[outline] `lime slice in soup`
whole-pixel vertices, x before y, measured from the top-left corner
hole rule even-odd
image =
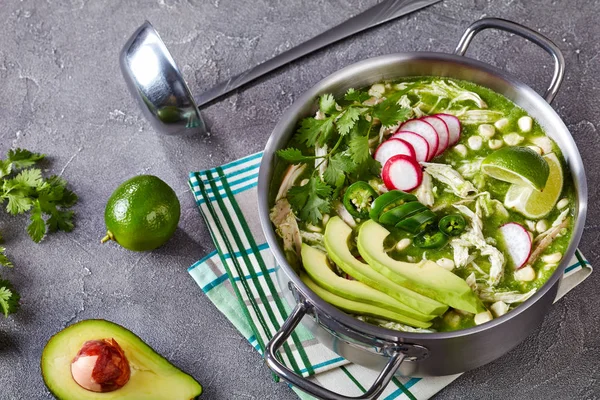
[[[547,161],[540,155],[530,148],[513,146],[500,149],[489,155],[483,161],[481,167],[484,173],[496,179],[540,191],[545,188],[549,173],[549,167]]]
[[[549,175],[544,190],[540,192],[527,187],[514,184],[508,189],[504,202],[505,206],[515,210],[528,218],[535,219],[542,218],[552,210],[561,194],[563,185],[563,172],[560,162],[554,152],[542,157],[547,163],[549,167]]]

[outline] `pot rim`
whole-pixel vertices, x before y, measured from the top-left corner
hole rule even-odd
[[[573,256],[582,236],[587,210],[588,191],[585,173],[581,156],[570,132],[558,114],[540,95],[527,85],[493,66],[467,57],[438,52],[405,52],[385,55],[366,59],[347,66],[325,77],[306,91],[284,112],[267,141],[260,166],[257,186],[259,207],[259,216],[263,232],[277,263],[296,287],[318,312],[328,316],[351,329],[364,334],[392,341],[446,339],[474,335],[494,328],[526,311],[549,291],[559,281]],[[457,64],[489,74],[515,89],[521,95],[541,107],[546,119],[555,119],[553,127],[559,134],[566,133],[563,145],[556,141],[567,162],[577,195],[577,212],[571,239],[560,263],[552,275],[540,289],[530,298],[508,313],[489,322],[470,328],[447,332],[421,333],[407,333],[380,327],[361,321],[325,302],[307,287],[289,265],[280,247],[269,217],[269,187],[274,164],[277,141],[290,129],[294,129],[297,123],[300,109],[310,102],[314,102],[318,95],[323,94],[324,89],[338,82],[361,73],[361,71],[392,63],[412,62],[419,61],[449,63]]]

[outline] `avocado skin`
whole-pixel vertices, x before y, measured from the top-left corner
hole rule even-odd
[[[448,310],[448,306],[444,304],[399,285],[377,271],[370,266],[354,258],[348,247],[348,243],[352,230],[345,222],[338,217],[332,217],[328,223],[325,230],[324,241],[329,257],[345,272],[359,281],[388,295],[414,309],[429,315],[441,315]]]
[[[136,376],[133,371],[129,381],[123,387],[112,392],[100,393],[91,392],[80,387],[71,377],[70,364],[82,345],[85,341],[104,338],[111,336],[116,339],[131,364],[133,358],[137,359],[131,350],[136,347],[155,363],[156,373],[167,372],[169,380],[174,378],[172,390],[187,385],[193,393],[189,400],[199,399],[202,392],[202,385],[193,378],[172,364],[148,345],[138,336],[126,328],[113,322],[101,319],[87,319],[71,325],[52,336],[44,348],[40,363],[44,383],[53,396],[59,400],[117,399],[140,400],[144,399],[153,400],[174,400],[173,391],[168,390],[168,397],[157,397],[156,392],[147,396],[135,394]],[[67,364],[63,365],[51,362],[53,358],[66,360]],[[78,341],[82,331],[91,335]],[[70,387],[66,389],[61,385],[60,378],[68,379],[62,383]],[[73,348],[71,344],[82,342]],[[126,387],[129,394],[123,394]],[[99,335],[99,331],[105,334]],[[65,358],[65,352],[69,354]],[[145,368],[149,366],[139,365]]]

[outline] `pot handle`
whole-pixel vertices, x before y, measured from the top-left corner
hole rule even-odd
[[[475,22],[468,27],[461,38],[454,52],[457,55],[463,56],[475,35],[481,31],[487,29],[492,28],[509,32],[522,37],[538,45],[550,54],[554,60],[554,72],[549,86],[544,95],[545,100],[550,104],[556,95],[563,79],[565,66],[564,58],[559,48],[549,39],[537,32],[515,22],[497,18],[484,18]]]
[[[381,394],[386,387],[405,358],[406,356],[402,351],[394,349],[389,351],[390,358],[384,368],[370,388],[363,395],[356,397],[351,397],[339,394],[326,389],[299,375],[282,364],[276,357],[276,352],[290,336],[303,317],[309,312],[310,306],[305,302],[300,301],[289,316],[280,329],[269,342],[266,347],[265,356],[265,360],[270,369],[284,380],[311,395],[321,399],[336,400],[375,399]]]

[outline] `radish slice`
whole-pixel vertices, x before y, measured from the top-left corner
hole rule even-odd
[[[447,125],[444,120],[434,115],[421,118],[424,121],[428,123],[433,126],[436,131],[439,141],[435,157],[438,156],[444,152],[447,148],[449,144],[449,131]]]
[[[374,159],[380,162],[383,167],[387,160],[393,156],[400,154],[415,158],[415,152],[412,145],[405,141],[399,138],[391,138],[381,144],[377,149],[374,154]]]
[[[386,186],[390,191],[395,189],[407,192],[416,188],[422,183],[422,172],[420,166],[416,160],[405,155],[395,155],[388,160],[385,164],[382,171],[382,178]]]
[[[413,132],[407,131],[398,131],[390,137],[395,138],[401,139],[411,144],[415,153],[415,157],[417,161],[422,162],[427,161],[429,150],[429,145],[427,141],[421,136]]]
[[[517,223],[512,222],[503,225],[499,228],[502,235],[508,252],[516,268],[519,269],[525,265],[530,256],[532,245],[531,237],[528,231],[521,225]]]
[[[428,123],[422,120],[417,120],[413,119],[413,120],[408,121],[401,125],[399,130],[406,131],[410,131],[415,133],[423,137],[427,141],[429,145],[429,149],[428,156],[426,161],[431,160],[435,155],[437,151],[439,140],[436,130]]]
[[[438,114],[435,116],[441,119],[446,123],[448,129],[449,135],[449,146],[452,146],[459,142],[461,131],[461,125],[459,120],[455,116],[447,114]]]

